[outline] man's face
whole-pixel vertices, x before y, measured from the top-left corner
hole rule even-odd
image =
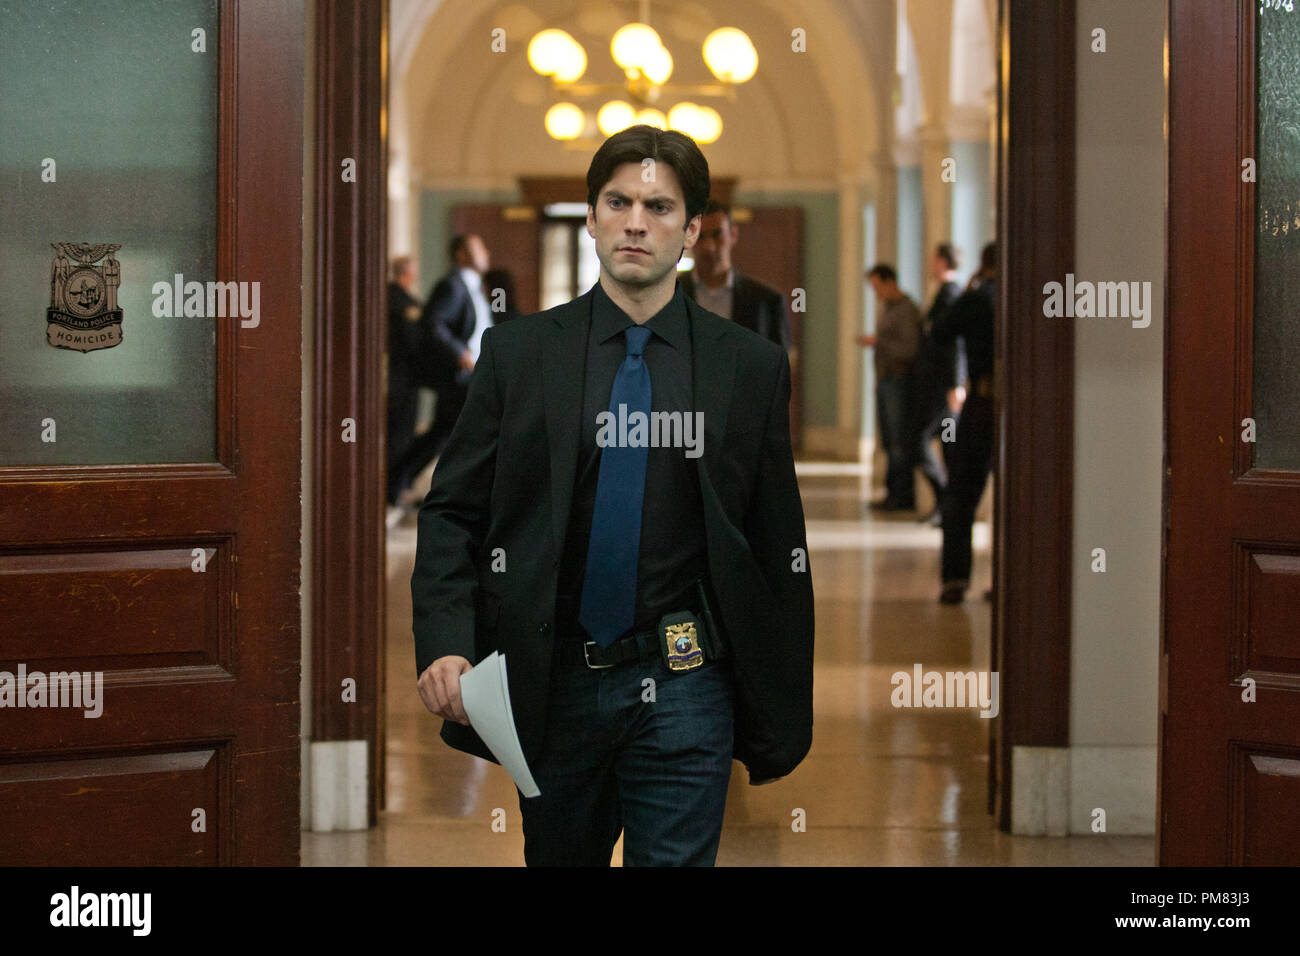
[[[946,260],[937,254],[934,254],[931,260],[931,275],[936,279],[941,279],[949,272],[949,267]]]
[[[887,296],[888,285],[877,275],[872,274],[868,276],[868,280],[876,296],[879,301],[884,301]]]
[[[481,274],[485,273],[488,269],[490,264],[490,257],[486,246],[479,235],[469,235],[464,247],[458,254],[458,265],[471,268]]]
[[[643,181],[643,167],[638,162],[619,165],[610,180],[600,189],[595,206],[588,209],[587,230],[595,241],[597,255],[603,270],[616,282],[634,287],[654,286],[675,270],[684,250],[693,248],[700,230],[700,216],[695,217],[687,226],[685,200],[677,175],[668,163],[653,163],[653,181]]]
[[[731,249],[738,236],[738,228],[731,222],[725,213],[717,212],[702,217],[698,240],[695,245],[693,254],[696,265],[702,275],[710,277],[727,272],[731,267]]]

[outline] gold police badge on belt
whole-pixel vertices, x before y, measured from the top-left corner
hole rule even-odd
[[[691,613],[678,613],[664,616],[659,623],[659,632],[661,636],[661,647],[666,665],[673,671],[689,671],[704,664],[704,652],[700,642],[699,624]]]

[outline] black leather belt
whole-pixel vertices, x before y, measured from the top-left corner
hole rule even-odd
[[[591,669],[602,669],[628,662],[661,657],[659,630],[655,628],[638,631],[605,647],[586,639],[586,633],[561,635],[555,643],[555,657],[559,663],[572,666],[585,666]],[[706,660],[719,660],[726,656],[725,650],[708,630],[701,615],[696,611],[689,609],[694,614],[703,632],[703,637],[700,643]]]
[[[601,669],[632,661],[659,657],[658,643],[659,639],[657,630],[647,630],[635,633],[604,647],[593,641],[583,641],[579,638],[571,636],[562,638],[556,643],[555,654],[560,663],[575,666],[585,666],[592,669]]]

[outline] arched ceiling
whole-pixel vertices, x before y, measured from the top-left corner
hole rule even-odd
[[[705,35],[718,26],[735,25],[748,32],[759,53],[759,74],[739,88],[736,103],[705,99],[724,116],[724,136],[705,150],[714,173],[749,181],[829,183],[867,173],[890,134],[894,26],[892,4],[875,0],[732,0],[706,3],[652,0],[650,20],[675,58],[673,83],[713,83],[698,51]],[[415,181],[509,182],[519,175],[582,175],[589,161],[590,149],[568,150],[548,137],[541,124],[545,110],[555,99],[546,80],[533,74],[524,55],[529,38],[539,29],[558,26],[573,34],[588,52],[589,64],[583,82],[618,83],[621,75],[608,53],[608,38],[619,26],[638,17],[636,0],[533,0],[529,2],[395,1],[392,16],[393,78],[408,126],[404,136]],[[807,53],[791,52],[791,32],[798,27],[807,31]],[[505,29],[507,52],[494,54],[489,47],[493,28]],[[578,101],[585,106],[598,106],[604,99]]]

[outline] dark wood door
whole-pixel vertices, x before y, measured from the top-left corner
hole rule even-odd
[[[453,208],[451,218],[453,234],[479,234],[489,251],[492,268],[508,270],[514,280],[518,311],[525,315],[538,311],[540,294],[540,219],[535,208],[527,205],[509,206],[486,204],[462,204]]]
[[[0,696],[10,689],[0,719],[0,865],[297,864],[299,841],[299,603],[303,8],[301,2],[239,3],[161,5],[117,25],[105,5],[85,4],[75,32],[44,5],[8,5],[0,16],[0,28],[33,37],[44,68],[6,57],[0,64],[7,93],[38,95],[69,69],[92,70],[81,38],[93,34],[108,62],[154,64],[157,90],[141,90],[151,71],[104,70],[85,103],[47,104],[50,110],[89,111],[91,149],[80,162],[59,162],[57,188],[22,185],[0,238],[7,261],[45,265],[7,272],[0,336],[42,371],[43,380],[24,380],[21,366],[6,370],[0,400]],[[50,297],[50,242],[120,243],[121,343],[84,353],[48,348],[45,311],[32,287]],[[188,282],[245,282],[250,314],[227,318],[149,315],[155,280],[170,284],[176,271]],[[50,122],[53,157],[72,157],[78,146]],[[72,674],[86,675],[94,707],[76,707]],[[31,693],[58,680],[70,691],[58,706]],[[150,129],[174,113],[166,142],[149,146]],[[49,116],[5,116],[14,135]],[[26,707],[14,706],[18,672],[30,682]],[[105,191],[102,175],[128,176],[124,189]],[[100,119],[122,139],[97,139]],[[194,28],[203,28],[203,51],[195,50]]]
[[[790,423],[792,447],[798,452],[802,446],[802,338],[804,313],[791,311],[793,289],[805,287],[803,264],[803,210],[798,207],[756,207],[736,207],[733,212],[738,225],[738,240],[732,251],[733,266],[743,273],[779,290],[783,294],[790,323],[791,343],[790,349],[791,377]],[[834,325],[838,320],[835,315],[823,315],[820,320]]]
[[[1300,394],[1295,387],[1300,345],[1295,309],[1300,293],[1300,139],[1294,132],[1300,105],[1295,76],[1300,57],[1300,14],[1253,0],[1230,3],[1175,0],[1170,9],[1169,293],[1167,323],[1165,542],[1158,832],[1159,861],[1166,865],[1300,864],[1300,639]]]

